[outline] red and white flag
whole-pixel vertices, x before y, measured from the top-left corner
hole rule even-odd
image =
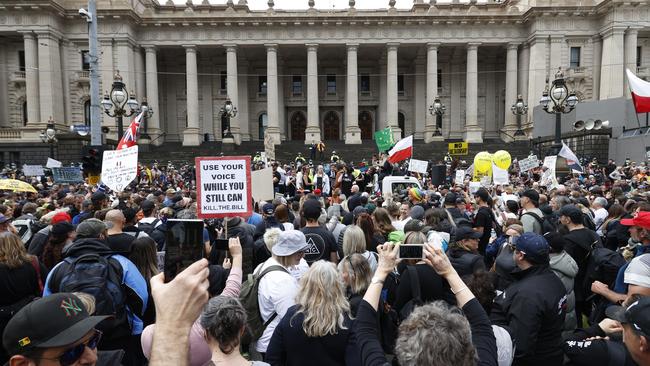
[[[402,161],[412,157],[413,143],[413,134],[398,141],[396,145],[389,151],[389,155],[388,160],[390,163],[394,163]]]
[[[134,146],[137,144],[137,137],[141,121],[143,117],[144,111],[135,117],[126,130],[123,135],[122,138],[118,144],[116,150],[120,150]]]
[[[628,69],[626,69],[627,76],[630,89],[633,101],[635,107],[636,113],[650,113],[650,82],[645,81],[635,75]]]

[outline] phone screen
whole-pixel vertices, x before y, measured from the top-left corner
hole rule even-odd
[[[400,244],[399,249],[399,258],[404,259],[423,259],[423,248],[424,244]]]
[[[204,225],[202,220],[185,220],[169,219],[166,223],[168,229],[166,235],[166,248],[164,262],[164,268],[165,282],[169,282],[179,273],[193,263],[204,258],[203,229]]]

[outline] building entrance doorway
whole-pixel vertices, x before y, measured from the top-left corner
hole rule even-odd
[[[339,132],[340,122],[339,115],[335,112],[331,111],[325,115],[323,126],[323,136],[324,140],[339,140],[340,136],[340,130]]]

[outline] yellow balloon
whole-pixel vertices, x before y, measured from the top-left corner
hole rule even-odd
[[[474,169],[476,173],[485,174],[489,174],[492,169],[492,155],[487,152],[480,152],[475,156],[474,161]]]
[[[493,154],[493,160],[495,165],[500,168],[506,170],[510,167],[511,163],[511,156],[508,151],[503,150],[499,150]]]

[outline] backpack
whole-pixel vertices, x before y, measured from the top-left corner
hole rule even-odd
[[[416,268],[413,266],[408,266],[407,269],[409,273],[412,298],[403,306],[399,313],[399,317],[402,321],[406,319],[413,311],[417,307],[423,304],[421,297],[420,283]]]
[[[255,273],[249,274],[247,280],[242,285],[239,298],[248,315],[247,324],[248,329],[253,340],[259,339],[262,335],[266,327],[276,318],[278,314],[275,311],[267,321],[263,321],[260,311],[258,298],[259,284],[261,280],[267,273],[275,271],[283,271],[289,274],[289,272],[283,267],[279,265],[272,265],[262,271],[261,268]]]
[[[156,226],[160,221],[157,217],[155,220],[150,223],[145,223],[139,222],[137,228],[140,231],[142,231],[151,236],[151,234],[155,229],[156,231]]]
[[[599,281],[610,286],[614,283],[618,274],[619,270],[626,262],[621,254],[604,247],[602,245],[599,241],[594,241],[586,260],[587,265],[585,273],[584,285],[587,290],[591,290],[591,284],[595,281]]]
[[[523,214],[522,215],[522,216],[527,215],[531,216],[540,224],[542,232],[541,235],[544,235],[550,232],[555,232],[557,228],[556,228],[555,224],[553,224],[549,218],[545,216],[543,218],[533,212],[527,212]]]
[[[119,338],[131,335],[131,327],[128,320],[126,308],[126,296],[122,285],[122,268],[120,263],[109,255],[103,255],[95,253],[88,253],[75,258],[67,257],[57,269],[52,280],[52,293],[65,292],[81,292],[89,294],[95,298],[96,304],[95,315],[109,315],[113,317],[103,321],[96,327],[111,339]]]
[[[394,354],[394,349],[398,335],[398,331],[400,318],[398,313],[393,309],[392,304],[394,303],[399,283],[399,275],[395,272],[391,272],[385,279],[378,308],[379,316],[380,332],[379,336],[383,350],[388,354]]]

